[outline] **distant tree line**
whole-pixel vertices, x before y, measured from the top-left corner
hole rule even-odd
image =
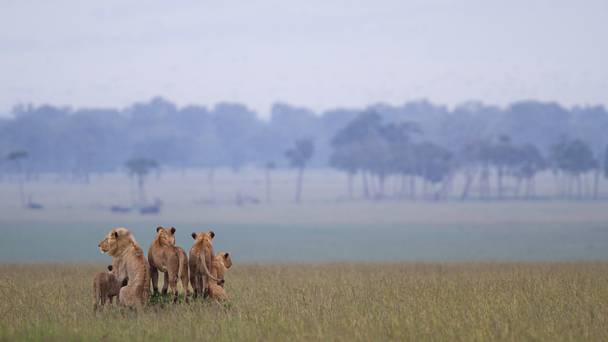
[[[498,199],[518,197],[529,198],[537,197],[536,188],[536,176],[539,172],[550,169],[555,176],[558,196],[566,198],[597,198],[601,172],[608,176],[608,147],[603,154],[595,154],[589,144],[580,139],[560,138],[550,146],[545,156],[533,142],[514,144],[509,136],[504,134],[492,139],[474,139],[456,148],[445,147],[425,139],[418,125],[410,122],[383,123],[380,115],[373,110],[361,114],[336,133],[331,142],[333,150],[330,160],[330,165],[348,174],[348,196],[353,198],[353,179],[356,174],[360,174],[362,193],[363,198],[381,199],[386,197],[415,199],[420,198],[440,200],[459,192],[459,198],[464,200],[474,196],[481,199]],[[454,179],[458,175],[462,176],[461,189],[454,189]],[[388,179],[391,186],[387,189]]]
[[[25,179],[35,178],[40,172],[53,172],[67,179],[87,181],[91,173],[125,170],[137,177],[140,197],[145,197],[141,165],[128,162],[146,160],[158,167],[176,169],[207,168],[212,183],[214,169],[226,166],[236,171],[249,164],[266,169],[266,201],[270,201],[270,170],[290,166],[297,170],[298,179],[295,200],[299,201],[304,168],[332,166],[346,173],[349,197],[356,197],[355,187],[360,187],[363,198],[427,198],[439,200],[450,196],[464,199],[479,198],[537,197],[535,177],[540,171],[552,171],[557,194],[563,197],[597,197],[600,178],[607,176],[608,114],[603,106],[565,108],[555,103],[521,101],[502,108],[471,102],[451,109],[422,100],[396,106],[377,104],[361,109],[335,109],[317,113],[305,108],[279,103],[274,105],[268,118],[263,120],[253,111],[238,103],[220,103],[211,108],[193,105],[179,108],[173,103],[162,98],[154,98],[148,102],[135,104],[123,109],[73,109],[68,107],[21,105],[14,108],[12,115],[0,119],[0,152],[4,157],[0,163],[0,177],[22,173]]]

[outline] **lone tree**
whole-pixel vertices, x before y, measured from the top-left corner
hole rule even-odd
[[[150,171],[159,167],[158,163],[154,160],[145,158],[135,158],[128,160],[125,164],[128,170],[130,176],[135,176],[137,180],[138,192],[138,200],[140,205],[144,205],[146,202],[144,186],[145,176],[150,173]]]
[[[290,166],[298,169],[297,183],[296,185],[295,202],[300,204],[302,188],[303,173],[307,163],[312,157],[314,153],[314,143],[309,139],[300,139],[295,141],[295,143],[293,147],[285,151],[285,157],[290,161]]]
[[[18,180],[20,199],[21,205],[25,207],[26,206],[24,190],[23,185],[22,167],[21,160],[29,156],[27,151],[23,150],[17,150],[11,152],[7,155],[6,159],[15,163],[18,175]]]

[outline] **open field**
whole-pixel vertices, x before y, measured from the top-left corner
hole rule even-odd
[[[58,175],[42,175],[38,180],[25,183],[26,193],[45,206],[43,210],[28,210],[19,206],[17,184],[8,181],[0,182],[0,262],[105,262],[107,258],[99,254],[96,247],[98,241],[111,227],[124,226],[130,229],[146,251],[157,225],[174,226],[178,229],[177,244],[187,249],[191,243],[190,232],[211,229],[217,233],[215,248],[232,252],[237,262],[324,262],[347,261],[547,261],[608,260],[608,212],[605,201],[523,200],[483,201],[369,201],[345,199],[346,185],[344,174],[330,170],[306,170],[303,204],[293,204],[294,172],[283,170],[273,171],[272,202],[265,204],[263,174],[262,170],[248,169],[238,173],[219,169],[215,173],[215,188],[211,191],[205,170],[165,171],[158,180],[155,175],[148,176],[147,197],[163,199],[164,205],[159,215],[142,215],[136,212],[121,214],[113,213],[108,209],[113,205],[130,206],[134,183],[124,172],[93,176],[89,184],[67,181]],[[553,180],[549,173],[538,179],[539,193],[551,195]],[[237,206],[234,201],[236,193],[260,198],[262,203]],[[360,195],[360,184],[356,184],[356,192]],[[209,202],[213,192],[216,202]]]
[[[85,223],[67,222],[2,222],[0,245],[0,262],[43,262],[54,261],[76,263],[89,262],[109,262],[110,258],[99,253],[97,245],[111,227],[123,225],[129,228],[146,252],[154,236],[156,225],[173,225],[177,228],[176,244],[188,250],[192,244],[191,232],[212,228],[216,233],[214,244],[216,251],[229,251],[237,263],[308,262],[325,262],[464,261],[547,261],[608,260],[608,226],[599,222],[583,223],[511,223],[501,222],[482,224],[477,223],[427,224],[420,223],[386,224],[309,224],[287,223],[282,224],[209,222],[198,224],[184,223],[169,220],[154,222],[144,221],[124,222],[114,221]]]
[[[237,172],[227,169],[216,169],[210,179],[208,169],[165,170],[160,174],[150,174],[145,181],[146,196],[149,201],[160,198],[169,210],[194,211],[205,207],[212,202],[219,206],[234,205],[237,196],[256,198],[261,202],[259,206],[265,206],[266,194],[264,169],[249,167]],[[124,172],[117,171],[108,173],[91,175],[89,184],[80,179],[73,179],[68,175],[42,174],[24,183],[25,196],[51,209],[107,211],[111,205],[130,205],[137,197],[136,181]],[[330,169],[308,169],[304,172],[302,202],[320,204],[349,202],[347,187],[347,178],[345,173]],[[296,171],[289,169],[278,169],[271,172],[270,183],[270,201],[272,205],[292,203],[296,186]],[[13,209],[19,207],[18,175],[8,175],[0,179],[0,207]],[[556,178],[549,172],[543,172],[536,177],[536,185],[537,199],[545,199],[552,200],[557,193]],[[454,181],[453,191],[448,198],[453,201],[459,201],[464,182],[462,175],[457,175]],[[357,175],[353,184],[354,200],[361,200],[363,193],[361,177]],[[386,195],[390,195],[401,187],[401,180],[390,178],[385,186]],[[608,181],[600,178],[598,198],[608,200]],[[417,200],[430,200],[431,186],[423,195],[423,185],[418,181],[416,191]],[[512,198],[515,185],[512,179],[504,179],[505,196]],[[480,190],[476,184],[471,189],[471,195],[474,201]],[[496,195],[496,181],[494,176],[491,180],[492,196]],[[588,181],[585,186],[586,192],[590,192]]]
[[[277,172],[273,186],[273,202],[237,206],[234,202],[235,193],[259,197],[263,192],[263,183],[244,174],[217,173],[214,203],[210,202],[204,174],[164,174],[160,180],[149,179],[148,198],[162,197],[164,205],[160,215],[118,214],[109,211],[111,205],[130,205],[131,184],[125,175],[115,174],[93,179],[92,184],[72,183],[45,178],[26,184],[26,190],[45,206],[43,210],[29,210],[19,207],[15,183],[0,182],[0,334],[0,340],[351,340],[608,340],[608,212],[605,201],[522,200],[488,201],[367,201],[346,199],[344,179],[338,174],[318,172],[308,174],[302,205],[292,203],[292,173]],[[92,276],[110,262],[109,256],[99,254],[97,243],[112,227],[127,226],[146,252],[158,225],[177,227],[176,244],[187,249],[191,246],[190,232],[211,229],[217,233],[214,243],[216,251],[230,251],[236,266],[226,276],[230,302],[220,306],[210,303],[154,305],[137,314],[114,308],[100,314],[92,313]],[[551,189],[549,181],[540,182],[547,191]]]
[[[122,311],[115,306],[95,315],[92,310],[92,276],[104,265],[48,264],[15,265],[5,264],[0,267],[0,340],[16,339],[29,340],[215,340],[488,340],[589,340],[604,341],[608,339],[608,263],[601,262],[573,263],[432,263],[245,265],[237,264],[227,275],[227,290],[232,299],[226,304],[203,303],[151,306],[138,313]]]

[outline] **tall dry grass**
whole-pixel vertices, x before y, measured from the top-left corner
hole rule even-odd
[[[92,276],[103,269],[103,265],[0,265],[0,340],[241,340],[518,340],[608,340],[608,263],[583,263],[493,263],[426,264],[422,263],[376,264],[236,265],[227,275],[226,289],[232,300],[222,305],[199,301],[189,304],[154,304],[137,313],[112,306],[99,313],[93,313]]]

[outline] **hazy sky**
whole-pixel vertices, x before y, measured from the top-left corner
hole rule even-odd
[[[397,104],[424,97],[436,102],[452,105],[471,99],[501,105],[514,100],[528,98],[557,101],[566,104],[608,104],[608,1],[545,1],[523,0],[498,1],[478,0],[438,1],[431,0],[409,1],[250,0],[178,1],[65,1],[0,0],[0,113],[7,113],[13,105],[23,102],[50,103],[58,105],[119,107],[161,95],[182,105],[194,103],[210,106],[219,101],[240,101],[266,116],[273,101],[283,101],[320,110],[339,106],[358,107],[379,101]]]

